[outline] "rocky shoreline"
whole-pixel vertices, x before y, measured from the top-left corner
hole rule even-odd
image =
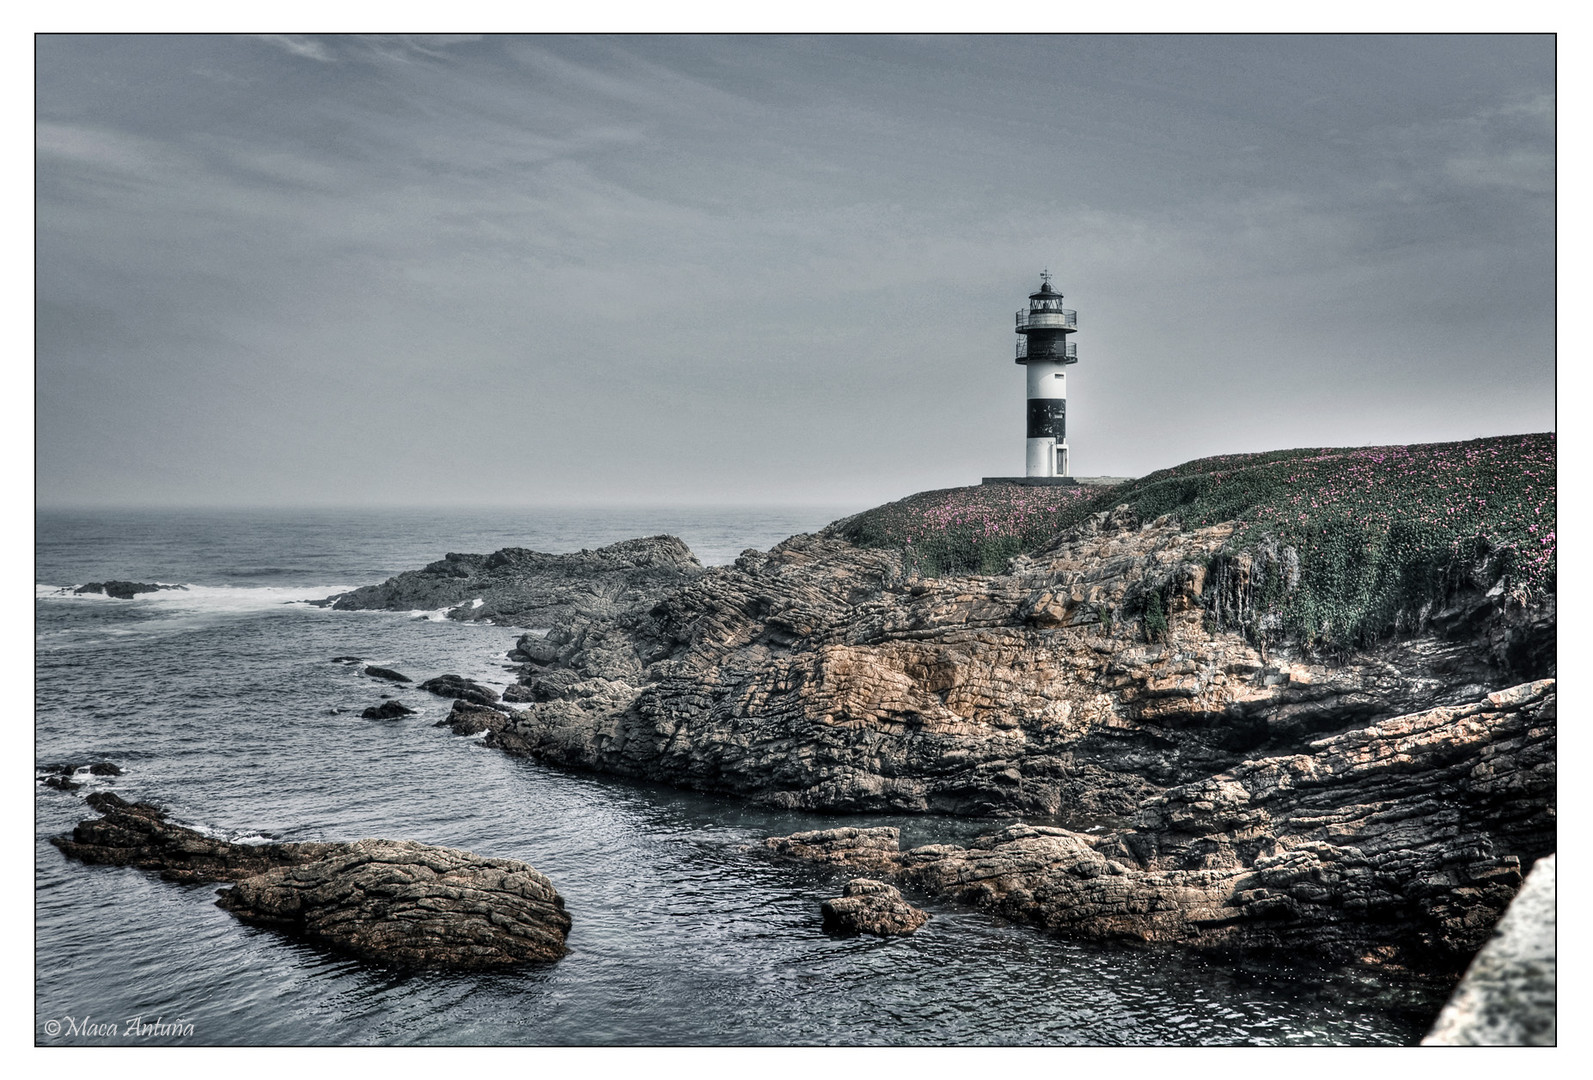
[[[1126,506],[1094,515],[998,574],[918,578],[895,551],[857,547],[832,529],[743,554],[733,566],[698,569],[668,537],[628,542],[622,561],[674,568],[627,593],[612,590],[613,557],[567,556],[546,588],[536,580],[545,559],[453,555],[445,563],[493,568],[502,596],[562,596],[566,605],[483,603],[454,614],[521,626],[554,616],[547,631],[523,634],[510,658],[522,665],[505,692],[460,694],[445,724],[507,752],[559,765],[734,795],[775,807],[850,814],[918,812],[1026,820],[964,848],[897,849],[890,831],[843,829],[771,842],[771,849],[1069,935],[1176,943],[1198,949],[1302,949],[1338,959],[1457,972],[1486,938],[1532,863],[1555,848],[1554,596],[1506,597],[1481,566],[1410,634],[1331,658],[1219,629],[1219,613],[1240,614],[1268,577],[1288,581],[1289,552],[1275,547],[1217,559],[1233,528],[1182,529],[1170,516],[1143,523]],[[402,576],[365,594],[405,609],[417,604]],[[1144,597],[1153,591],[1161,603],[1158,634],[1146,629]],[[575,600],[584,573],[596,603]]]
[[[911,886],[923,894],[989,910],[1010,919],[1079,938],[1170,943],[1196,948],[1309,950],[1332,959],[1456,971],[1474,954],[1522,883],[1523,861],[1509,850],[1534,850],[1553,842],[1534,811],[1546,788],[1552,793],[1554,682],[1546,680],[1495,693],[1479,705],[1431,710],[1317,740],[1309,754],[1254,760],[1202,782],[1174,788],[1146,802],[1126,829],[1092,834],[1016,823],[962,847],[938,844],[899,851],[896,829],[848,827],[769,839],[775,855],[831,865]]]

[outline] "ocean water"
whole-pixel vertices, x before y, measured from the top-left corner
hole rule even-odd
[[[36,1039],[40,1044],[1083,1045],[1414,1044],[1432,1023],[1447,988],[1412,978],[1329,968],[1301,959],[1225,963],[1170,949],[1069,942],[918,896],[934,918],[917,935],[899,940],[833,939],[820,932],[819,901],[837,894],[844,875],[762,858],[763,837],[840,824],[898,824],[906,844],[965,839],[988,826],[963,820],[877,816],[843,819],[751,808],[736,800],[565,772],[504,755],[434,726],[451,702],[374,680],[330,658],[353,653],[420,679],[453,671],[500,688],[513,678],[505,656],[518,631],[443,621],[435,613],[331,612],[302,602],[418,567],[450,551],[481,552],[510,544],[561,552],[664,531],[681,536],[706,564],[720,564],[858,508],[825,510],[242,512],[40,513],[36,533],[36,764],[116,762],[125,775],[84,780],[81,792],[36,788]],[[214,905],[215,886],[175,886],[141,870],[70,863],[46,841],[91,814],[81,798],[98,787],[163,805],[174,819],[230,837],[291,840],[412,839],[525,860],[551,877],[572,912],[571,953],[557,964],[492,975],[412,974],[357,962],[237,921]],[[109,578],[188,585],[127,601],[62,593],[62,588]],[[364,721],[358,713],[391,693],[419,712],[398,721]]]

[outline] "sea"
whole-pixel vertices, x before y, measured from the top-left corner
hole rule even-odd
[[[664,532],[681,537],[706,565],[722,565],[862,507],[680,509],[41,511],[36,516],[35,1040],[39,1045],[1092,1046],[1149,1045],[1404,1045],[1420,1041],[1450,988],[1412,975],[1325,966],[1304,956],[1224,961],[1172,948],[1068,941],[976,911],[909,893],[933,918],[914,936],[896,939],[826,937],[818,905],[838,893],[845,875],[762,856],[763,838],[842,824],[899,826],[905,845],[969,840],[990,822],[880,814],[841,818],[752,807],[737,799],[574,772],[508,756],[437,726],[452,702],[371,678],[333,657],[355,655],[420,680],[450,671],[501,688],[512,681],[514,629],[449,621],[439,612],[338,612],[306,603],[459,553],[513,546],[561,553]],[[92,814],[82,799],[97,789],[161,805],[176,822],[239,842],[403,838],[526,861],[551,878],[573,917],[568,956],[554,964],[491,974],[424,974],[367,964],[237,920],[214,905],[216,885],[173,885],[146,871],[69,862],[47,841]],[[128,600],[72,593],[75,585],[111,579],[183,585]],[[396,722],[360,718],[388,694],[417,711]],[[77,792],[45,787],[45,768],[79,765]],[[80,767],[107,760],[123,773],[96,777]]]

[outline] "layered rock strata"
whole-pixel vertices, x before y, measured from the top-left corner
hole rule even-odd
[[[1173,943],[1204,948],[1308,949],[1334,958],[1458,970],[1483,942],[1521,883],[1523,867],[1554,847],[1554,814],[1543,809],[1554,790],[1556,693],[1551,679],[1492,693],[1476,704],[1425,710],[1310,741],[1298,754],[1252,759],[1201,781],[1172,787],[1148,799],[1122,827],[1094,834],[1017,823],[965,846],[933,845],[899,851],[896,829],[842,828],[769,839],[771,852],[868,874],[1069,936]]]
[[[448,610],[448,618],[534,628],[572,620],[609,617],[654,603],[663,593],[703,574],[703,567],[685,544],[675,537],[659,536],[624,541],[601,548],[556,556],[523,548],[505,548],[487,555],[451,553],[420,570],[402,573],[381,584],[364,587],[317,602],[341,610]]]
[[[95,864],[136,866],[181,883],[236,882],[233,888],[220,890],[217,904],[247,922],[286,931],[322,946],[368,960],[419,969],[476,970],[559,959],[572,921],[550,880],[525,863],[412,842],[370,839],[349,843],[236,844],[168,823],[160,809],[148,803],[129,803],[110,793],[96,793],[87,800],[103,816],[79,823],[71,835],[51,840],[67,856]]]

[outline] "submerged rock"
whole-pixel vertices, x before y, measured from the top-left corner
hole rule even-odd
[[[842,897],[824,901],[821,907],[824,932],[838,935],[867,934],[883,937],[911,935],[928,920],[929,914],[907,903],[895,887],[876,880],[858,878],[847,882]]]
[[[396,682],[411,682],[410,677],[391,669],[368,664],[363,670],[364,675]]]
[[[168,823],[160,809],[148,803],[129,803],[109,793],[96,793],[87,800],[103,816],[79,823],[71,835],[51,839],[66,856],[94,864],[137,866],[181,883],[236,882],[235,888],[221,890],[217,904],[245,921],[291,932],[322,946],[368,960],[421,969],[474,970],[553,960],[563,955],[571,921],[562,899],[547,878],[525,863],[412,842],[372,839],[349,843],[236,844]]]

